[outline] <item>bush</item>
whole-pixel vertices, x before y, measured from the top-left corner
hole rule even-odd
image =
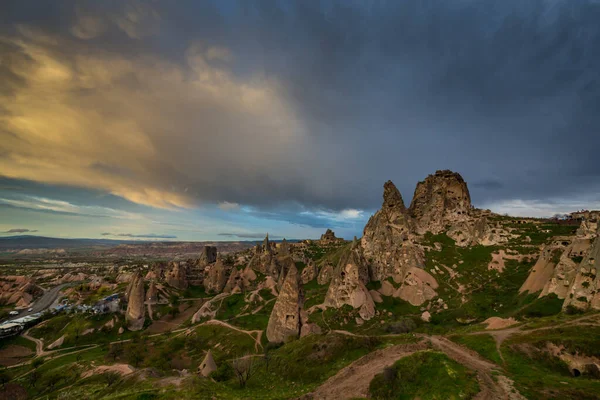
[[[399,321],[391,323],[387,326],[386,330],[387,332],[395,334],[408,333],[416,329],[416,323],[412,319],[406,318]]]
[[[211,378],[218,382],[222,382],[230,380],[234,376],[234,372],[230,364],[225,362],[224,362],[219,366],[218,366],[217,370],[213,371],[210,375]]]

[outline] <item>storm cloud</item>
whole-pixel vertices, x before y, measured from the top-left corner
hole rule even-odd
[[[0,136],[0,174],[6,177],[100,190],[140,204],[163,208],[193,208],[209,202],[231,213],[249,205],[259,217],[285,218],[317,227],[339,216],[351,221],[363,211],[379,207],[383,182],[391,178],[409,202],[416,183],[437,169],[458,170],[470,184],[474,204],[523,211],[523,205],[543,203],[549,213],[585,196],[584,207],[595,205],[600,191],[600,167],[596,156],[600,147],[600,3],[590,0],[475,1],[410,0],[373,2],[334,1],[96,2],[50,2],[33,7],[26,1],[4,1],[0,7]]]

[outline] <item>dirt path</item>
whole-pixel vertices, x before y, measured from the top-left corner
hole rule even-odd
[[[341,370],[316,389],[316,391],[302,398],[305,399],[315,399],[332,400],[358,398],[367,396],[369,384],[376,374],[381,373],[385,367],[391,365],[399,359],[420,350],[426,349],[425,341],[420,343],[404,345],[396,345],[369,353]]]
[[[251,331],[243,330],[239,328],[222,321],[213,319],[205,322],[197,326],[206,325],[219,325],[224,326],[235,331],[249,335],[255,342],[255,351],[259,352],[259,348],[263,348],[261,341],[262,336],[263,332],[262,330],[253,330]],[[253,335],[256,334],[256,337]]]
[[[39,357],[45,355],[45,353],[43,349],[43,341],[41,340],[28,335],[29,331],[30,330],[25,331],[22,335],[24,338],[34,342],[36,345],[36,357]]]
[[[466,334],[469,335],[482,335],[486,334],[492,336],[496,343],[496,348],[499,355],[503,362],[505,362],[501,349],[502,343],[512,335],[520,333],[528,333],[537,331],[554,329],[567,326],[598,326],[600,323],[586,323],[585,321],[592,319],[599,318],[600,314],[592,314],[594,315],[589,315],[578,318],[555,325],[526,330],[528,323],[516,326],[503,329],[479,331]]]
[[[445,353],[449,357],[461,364],[476,372],[481,390],[473,399],[482,400],[524,400],[526,399],[513,388],[512,381],[502,375],[498,375],[498,382],[492,376],[492,371],[498,371],[498,366],[492,363],[482,359],[479,355],[445,338],[437,336],[427,337],[432,342],[433,347]]]

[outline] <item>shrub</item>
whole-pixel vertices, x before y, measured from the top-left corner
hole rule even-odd
[[[391,323],[387,326],[386,330],[387,332],[395,334],[408,333],[416,329],[416,323],[412,319],[407,318]]]
[[[211,378],[218,382],[222,382],[230,380],[234,376],[234,372],[230,364],[225,362],[223,363],[217,367],[217,370],[213,371],[210,375]]]

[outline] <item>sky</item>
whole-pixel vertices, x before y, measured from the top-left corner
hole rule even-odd
[[[129,0],[40,2],[32,0],[2,0],[0,8],[0,234],[154,240],[256,240],[268,233],[275,238],[317,238],[329,227],[342,237],[361,236],[366,221],[381,205],[383,183],[391,178],[409,204],[417,182],[439,169],[457,170],[468,182],[474,206],[519,216],[542,216],[600,207],[600,0],[554,0],[232,1],[147,1]]]

